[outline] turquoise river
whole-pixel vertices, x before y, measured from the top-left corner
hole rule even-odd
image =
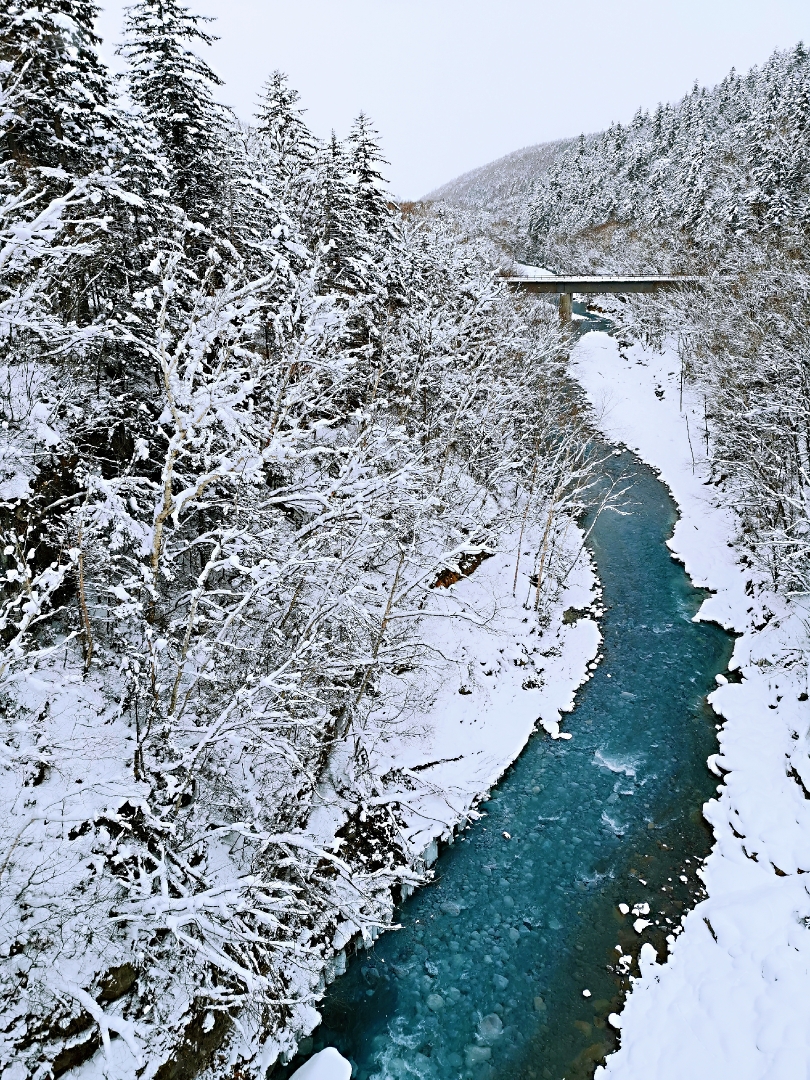
[[[607,1016],[620,1007],[642,943],[649,940],[664,959],[668,937],[701,891],[697,871],[712,842],[700,811],[717,784],[705,761],[717,749],[715,719],[704,698],[729,662],[733,641],[720,627],[692,620],[706,594],[694,588],[665,545],[676,520],[676,508],[664,484],[629,452],[607,455],[606,472],[630,481],[624,513],[602,512],[588,539],[604,590],[603,660],[580,692],[566,726],[574,738],[555,742],[539,731],[482,807],[486,815],[443,850],[435,867],[435,880],[404,903],[397,915],[403,929],[384,934],[370,950],[357,952],[319,1007],[324,1020],[292,1064],[273,1076],[284,1077],[322,1046],[333,1045],[352,1062],[354,1080],[420,1079],[425,1080],[558,1080],[591,1077],[596,1063],[619,1044]],[[650,905],[650,912],[622,915],[618,905]],[[651,924],[638,933],[632,924],[641,916]]]

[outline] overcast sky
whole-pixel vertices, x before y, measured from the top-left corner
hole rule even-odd
[[[359,110],[368,112],[382,133],[392,190],[399,198],[416,198],[465,171],[527,145],[605,128],[612,121],[628,121],[637,108],[680,98],[696,80],[712,86],[733,66],[742,71],[765,60],[774,49],[810,41],[810,0],[583,0],[570,4],[548,0],[193,0],[192,9],[218,19],[212,29],[221,38],[205,56],[226,83],[218,96],[248,120],[261,84],[273,69],[285,70],[302,97],[310,126],[318,135],[345,134]],[[112,61],[112,45],[119,40],[124,0],[109,0],[99,21],[106,57]]]

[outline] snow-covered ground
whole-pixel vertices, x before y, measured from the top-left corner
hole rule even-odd
[[[624,443],[658,471],[677,501],[681,516],[669,545],[696,585],[713,590],[698,614],[739,634],[731,664],[744,681],[720,684],[709,698],[720,722],[720,752],[707,763],[718,776],[718,795],[703,807],[716,841],[702,874],[709,896],[690,913],[666,963],[656,963],[651,944],[642,948],[641,973],[621,1015],[621,1047],[596,1074],[604,1080],[718,1080],[792,1080],[810,1075],[810,718],[807,647],[810,604],[775,596],[746,564],[733,514],[725,503],[723,490],[708,478],[703,397],[687,388],[680,408],[679,361],[674,351],[654,353],[638,345],[623,348],[607,334],[591,333],[579,341],[572,358],[572,373],[580,381],[597,411],[602,431],[611,442]]]

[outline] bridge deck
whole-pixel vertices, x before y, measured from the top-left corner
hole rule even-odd
[[[688,286],[699,286],[703,279],[698,277],[678,276],[555,276],[527,277],[510,277],[505,280],[511,286],[524,289],[529,292],[559,294],[579,293],[584,294],[646,292],[653,292],[663,288],[674,288]]]

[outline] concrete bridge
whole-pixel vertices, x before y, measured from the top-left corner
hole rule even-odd
[[[560,298],[559,310],[561,319],[566,322],[571,320],[572,294],[647,293],[662,289],[700,286],[704,280],[700,277],[680,276],[566,276],[542,272],[538,274],[528,274],[506,278],[507,285],[534,293],[558,294]]]

